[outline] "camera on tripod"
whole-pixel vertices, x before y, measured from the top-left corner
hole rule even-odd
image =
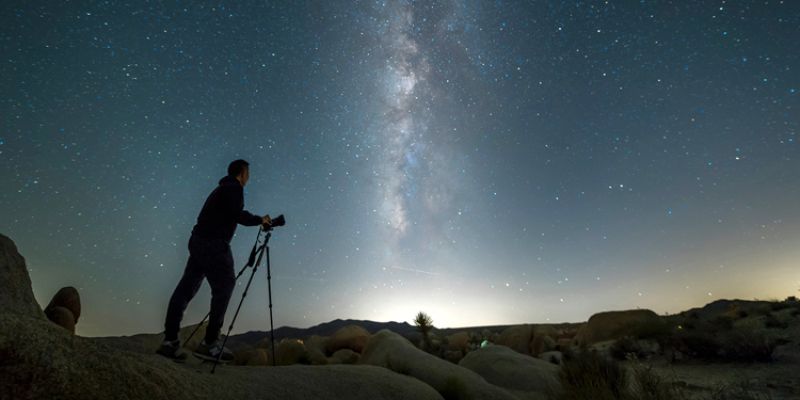
[[[284,226],[286,222],[283,214],[282,214],[277,217],[271,220],[271,223],[262,225],[262,229],[265,230],[270,230],[273,228],[277,227]]]

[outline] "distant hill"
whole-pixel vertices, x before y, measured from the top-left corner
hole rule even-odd
[[[337,319],[332,321],[324,323],[307,328],[283,327],[275,329],[275,340],[278,341],[284,338],[296,338],[303,339],[314,335],[325,336],[330,336],[343,327],[350,325],[357,325],[362,327],[371,333],[375,333],[383,329],[388,329],[403,336],[412,336],[416,334],[416,327],[404,322],[380,322],[365,320],[341,319]],[[252,346],[264,339],[269,337],[269,331],[251,331],[245,333],[231,336],[229,342],[235,347],[240,344],[246,344]]]

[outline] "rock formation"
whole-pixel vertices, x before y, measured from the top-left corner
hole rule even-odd
[[[81,314],[81,306],[79,292],[73,287],[65,287],[60,289],[52,299],[44,311],[48,319],[74,334],[76,325]]]
[[[75,336],[47,320],[34,298],[24,261],[11,240],[0,234],[0,356],[0,397],[14,399],[99,399],[122,398],[133,400],[144,399],[195,400],[199,398],[228,399],[283,399],[287,400],[314,399],[389,399],[442,400],[441,395],[420,381],[375,366],[292,366],[279,368],[223,366],[212,376],[205,367],[195,370],[191,365],[175,363],[153,353],[155,345],[145,354],[116,348],[111,345],[126,339],[94,339]],[[142,345],[136,341],[132,348]]]
[[[639,310],[615,311],[598,313],[590,317],[589,321],[578,332],[575,338],[575,342],[580,345],[590,345],[599,342],[618,339],[624,336],[638,336],[636,332],[644,332],[649,331],[663,324],[658,315],[650,310],[643,309]]]
[[[382,330],[371,337],[361,357],[360,363],[384,367],[401,374],[413,377],[428,384],[448,399],[481,399],[485,400],[502,399],[510,400],[516,398],[505,390],[488,383],[479,375],[472,371],[458,366],[427,353],[419,349],[402,336],[387,330]]]
[[[489,383],[509,390],[516,394],[524,392],[520,397],[529,398],[540,398],[545,399],[548,393],[558,386],[557,377],[559,367],[547,361],[523,355],[505,346],[493,345],[471,352],[460,361],[459,365],[477,373]]]

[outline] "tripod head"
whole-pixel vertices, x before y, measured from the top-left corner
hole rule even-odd
[[[277,217],[271,220],[271,223],[262,225],[261,229],[265,231],[270,231],[274,228],[277,227],[284,226],[286,222],[283,214],[282,214]]]

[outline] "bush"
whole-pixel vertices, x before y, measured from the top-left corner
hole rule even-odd
[[[768,328],[786,329],[789,325],[788,322],[783,322],[777,319],[774,315],[770,313],[765,317],[764,322],[764,326]]]
[[[721,345],[712,333],[701,331],[691,331],[689,332],[683,331],[676,336],[675,340],[677,349],[691,357],[707,360],[712,360],[718,358],[721,351]]]
[[[618,362],[605,358],[593,351],[583,351],[564,359],[559,375],[562,391],[556,398],[560,400],[577,400],[581,399],[614,400],[622,398],[625,392],[627,384],[625,371]]]
[[[631,357],[637,358],[643,358],[644,353],[637,340],[630,336],[626,336],[617,340],[610,348],[610,355],[617,360],[625,360]]]
[[[549,396],[554,400],[676,400],[686,398],[675,385],[667,382],[649,368],[635,362],[630,373],[623,368],[619,362],[601,356],[595,352],[588,351],[566,357],[559,373],[559,379],[561,383],[562,392]]]
[[[772,361],[772,354],[778,344],[777,340],[767,335],[764,331],[752,326],[743,326],[725,334],[720,337],[721,345],[721,355],[723,359],[728,361],[751,362],[767,362]]]

